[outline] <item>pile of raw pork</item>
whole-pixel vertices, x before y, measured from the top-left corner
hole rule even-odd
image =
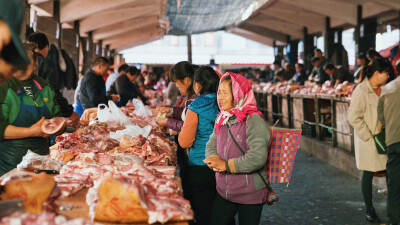
[[[340,96],[351,97],[352,94],[355,87],[355,84],[346,81],[340,84],[336,88],[331,81],[326,81],[322,86],[315,84],[312,85],[308,84],[304,86],[298,84],[286,82],[278,83],[270,83],[272,82],[267,83],[253,84],[253,88],[255,91],[274,92],[283,94],[287,94],[292,93],[296,94],[313,95],[317,94],[335,96],[342,97]]]
[[[96,221],[116,223],[125,223],[146,222],[150,223],[189,220],[194,217],[189,202],[183,198],[182,191],[179,180],[175,177],[176,163],[176,154],[177,146],[165,134],[163,129],[156,124],[155,117],[140,117],[132,113],[134,109],[132,105],[120,109],[128,116],[132,124],[142,128],[151,125],[151,130],[148,135],[124,136],[118,140],[112,138],[110,134],[125,129],[125,127],[117,124],[98,123],[88,126],[83,126],[77,129],[72,133],[64,133],[56,138],[56,144],[50,148],[50,155],[42,156],[29,152],[18,167],[19,170],[56,170],[60,173],[53,178],[63,197],[73,195],[83,188],[89,188],[86,199],[90,209],[90,217]]]

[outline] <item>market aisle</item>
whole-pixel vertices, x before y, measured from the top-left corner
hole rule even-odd
[[[364,204],[362,199],[360,181],[353,177],[331,166],[327,165],[315,157],[307,157],[307,153],[303,151],[299,151],[296,158],[292,180],[288,188],[274,188],[280,200],[278,204],[271,206],[264,206],[261,224],[281,225],[316,224],[326,224],[355,225],[368,224],[365,218]],[[377,213],[384,222],[386,222],[386,195],[377,193],[378,189],[374,189],[374,202]],[[282,186],[274,184],[273,187]]]

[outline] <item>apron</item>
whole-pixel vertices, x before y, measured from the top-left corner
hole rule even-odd
[[[32,138],[14,139],[0,140],[0,176],[1,176],[13,169],[22,161],[22,157],[26,155],[28,149],[36,153],[41,155],[45,155],[49,153],[49,138],[33,137]],[[53,117],[45,103],[41,92],[35,82],[34,82],[36,89],[37,89],[44,104],[44,106],[40,107],[27,105],[23,103],[23,93],[19,87],[20,92],[18,94],[20,98],[20,109],[18,114],[15,120],[11,125],[18,127],[29,127],[36,123],[43,117],[49,119]]]

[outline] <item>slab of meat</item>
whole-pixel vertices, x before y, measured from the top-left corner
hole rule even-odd
[[[89,175],[92,180],[96,180],[107,175],[112,173],[114,169],[113,170],[113,166],[109,165],[103,165],[91,163],[89,163],[81,161],[71,161],[73,162],[68,162],[60,171],[60,175],[67,174],[71,174],[78,173],[84,175]]]
[[[60,197],[61,193],[59,189],[56,185],[55,181],[53,177],[44,173],[34,175],[30,174],[25,174],[16,176],[12,176],[5,178],[2,182],[1,187],[4,191],[0,195],[0,200],[24,199],[24,203],[25,211],[33,213],[39,213],[43,211],[51,212],[55,212],[58,208],[56,200]]]
[[[143,189],[138,182],[133,179],[129,179],[122,177],[118,177],[114,178],[109,176],[103,179],[97,184],[89,190],[86,198],[90,208],[89,214],[93,220],[105,222],[118,223],[127,223],[146,222],[148,218],[146,206],[142,199],[144,199],[144,193]]]
[[[53,118],[44,120],[41,127],[43,133],[51,135],[57,134],[58,133],[65,129],[67,120],[63,117],[55,117]]]
[[[66,173],[55,176],[55,180],[56,182],[61,191],[63,196],[69,196],[77,192],[83,188],[84,187],[92,187],[93,185],[93,181],[90,177],[89,175],[83,175],[79,173]]]
[[[93,222],[85,220],[81,218],[77,218],[72,220],[68,220],[63,216],[56,216],[56,214],[52,213],[44,213],[34,214],[28,213],[16,212],[9,216],[5,217],[2,218],[0,222],[1,225],[17,225],[15,224],[22,225],[66,225],[91,225],[94,223]]]
[[[139,176],[117,176],[112,177],[110,176],[103,179],[87,192],[87,203],[90,207],[90,214],[93,219],[104,222],[123,223],[147,222],[151,224],[158,222],[164,223],[170,221],[189,220],[193,218],[193,213],[190,207],[190,203],[179,194],[175,193],[176,188],[170,185],[175,183],[170,179],[144,179]]]

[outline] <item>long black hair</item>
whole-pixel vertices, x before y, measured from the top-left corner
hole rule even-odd
[[[384,58],[375,58],[377,59],[373,59],[370,65],[363,66],[362,71],[361,69],[360,77],[358,81],[357,85],[361,83],[365,78],[366,76],[369,80],[373,75],[377,70],[380,73],[384,72],[388,72],[389,78],[387,81],[387,83],[391,81],[395,78],[394,68],[388,60]]]
[[[213,68],[212,68],[208,66],[203,66],[196,70],[196,71],[194,75],[194,82],[199,83],[202,87],[200,91],[200,94],[212,93],[216,93],[218,91],[219,81],[220,78]]]
[[[193,80],[195,71],[199,68],[199,66],[192,64],[186,61],[182,61],[178,63],[174,65],[174,66],[171,70],[169,76],[170,80],[174,82],[178,81],[178,80],[182,82],[187,76]],[[192,85],[190,85],[187,90],[187,97],[190,98],[194,93],[194,91]]]

